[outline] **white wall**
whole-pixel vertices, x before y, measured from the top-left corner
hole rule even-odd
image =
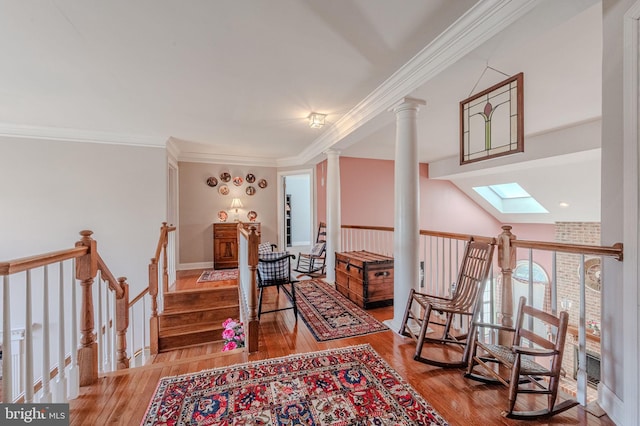
[[[160,148],[7,138],[0,138],[0,261],[73,247],[83,229],[93,230],[100,254],[115,276],[127,276],[132,298],[148,285],[148,262],[155,252],[161,224],[166,214],[166,149]]]

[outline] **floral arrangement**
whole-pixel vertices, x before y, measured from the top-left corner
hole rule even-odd
[[[227,351],[232,350],[237,348],[241,348],[245,346],[245,335],[243,325],[243,323],[238,321],[231,318],[229,318],[222,323],[224,330],[222,333],[222,337],[226,343],[221,351]]]
[[[600,325],[599,321],[595,320],[589,320],[587,323],[587,327],[592,330],[592,333],[596,335],[599,335],[600,333]]]

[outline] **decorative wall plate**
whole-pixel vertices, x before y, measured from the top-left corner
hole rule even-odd
[[[248,186],[246,189],[246,194],[250,196],[254,195],[256,191],[255,187],[251,186]]]
[[[218,219],[222,222],[226,222],[228,217],[228,215],[226,211],[222,210],[218,212]]]
[[[213,187],[217,186],[218,182],[218,180],[214,177],[209,177],[206,182],[208,186]]]
[[[257,217],[257,213],[254,211],[249,211],[247,214],[249,221],[253,222],[255,221]]]
[[[230,191],[227,185],[221,185],[218,191],[219,191],[219,194],[224,195],[228,195]]]
[[[267,186],[267,181],[264,179],[260,179],[258,182],[258,186],[261,188],[266,188]]]
[[[233,178],[233,184],[236,186],[241,186],[243,182],[243,178],[238,176]]]
[[[225,172],[223,173],[221,173],[220,178],[222,182],[229,182],[231,179],[231,175],[229,173]]]
[[[246,175],[245,179],[247,183],[254,183],[255,181],[255,175],[250,173]]]
[[[592,258],[585,261],[585,283],[586,287],[598,292],[602,291],[601,290],[601,269],[600,258]],[[580,274],[580,270],[578,273]]]

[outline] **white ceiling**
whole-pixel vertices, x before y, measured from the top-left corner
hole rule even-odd
[[[346,125],[366,99],[388,87],[392,76],[477,3],[473,0],[344,0],[340,1],[276,0],[229,1],[215,0],[112,0],[108,2],[72,0],[29,1],[0,0],[0,46],[4,59],[0,72],[0,134],[164,146],[170,138],[179,152],[179,158],[281,165],[284,158],[311,160],[313,152],[322,153],[328,143],[342,150],[344,156],[393,159],[395,125],[393,113],[384,111],[372,117],[359,118],[358,126]],[[598,0],[511,0],[534,9],[519,20],[405,94],[428,101],[419,114],[419,161],[435,164],[458,156],[458,102],[506,77],[484,67],[488,65],[507,74],[525,72],[525,138],[599,119],[601,112],[601,6]],[[571,187],[565,188],[574,195],[598,191],[597,201],[593,196],[575,212],[545,205],[553,213],[540,218],[506,218],[492,212],[503,221],[599,220],[599,175],[583,186],[579,174],[599,163],[599,154],[581,166],[576,158],[557,170],[556,183],[572,170]],[[540,180],[530,178],[546,166],[539,157],[536,162],[504,174],[485,173],[484,181],[510,179],[522,181],[530,193],[560,192],[553,200],[562,199],[562,184],[536,188]],[[319,130],[309,129],[305,119],[311,110],[327,114],[328,125]],[[443,166],[441,173],[468,193],[469,179]],[[477,6],[501,8],[508,0],[483,0]]]

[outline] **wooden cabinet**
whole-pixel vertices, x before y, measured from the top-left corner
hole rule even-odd
[[[388,306],[393,304],[394,280],[393,258],[378,254],[365,251],[353,251],[351,252],[335,253],[336,258],[335,265],[335,281],[337,290],[346,297],[365,309],[382,306]]]
[[[229,269],[238,267],[238,236],[237,232],[238,223],[213,223],[213,235],[214,269]],[[260,233],[260,224],[253,222],[241,223],[247,229],[251,226],[255,226]]]

